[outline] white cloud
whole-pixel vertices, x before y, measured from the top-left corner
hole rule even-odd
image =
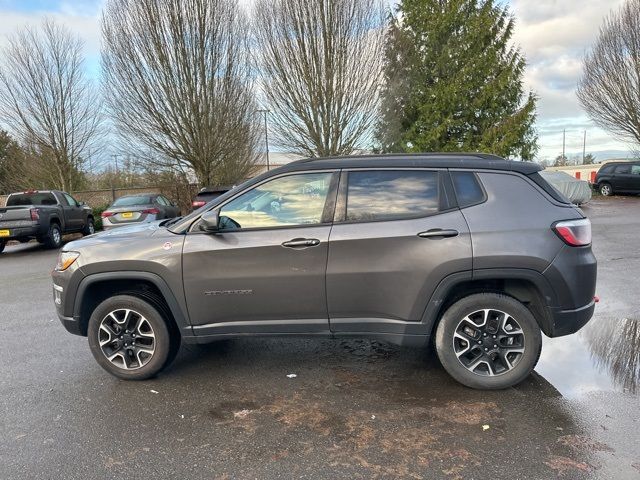
[[[539,95],[538,110],[538,126],[540,133],[540,158],[556,157],[562,150],[562,130],[567,129],[567,136],[579,138],[579,142],[571,141],[581,152],[583,130],[587,129],[587,150],[628,150],[628,145],[594,126],[587,118],[576,97],[575,90],[582,71],[582,59],[597,37],[600,26],[607,15],[622,4],[624,0],[510,0],[511,10],[517,18],[514,39],[527,59],[528,66],[525,76],[525,85]]]
[[[7,36],[12,34],[18,29],[26,27],[37,27],[44,18],[51,18],[65,25],[85,42],[85,53],[87,57],[98,58],[100,48],[100,33],[99,16],[100,8],[79,8],[77,3],[75,9],[63,3],[58,11],[35,11],[29,12],[0,9],[0,46],[5,44]]]

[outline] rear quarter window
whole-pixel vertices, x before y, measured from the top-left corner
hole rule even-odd
[[[451,176],[458,204],[460,208],[463,208],[483,202],[486,199],[484,190],[481,185],[479,180],[474,172],[456,172],[452,171]]]

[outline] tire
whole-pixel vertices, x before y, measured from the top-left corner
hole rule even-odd
[[[85,236],[91,235],[95,233],[95,226],[94,219],[90,217],[88,217],[84,227],[82,233]]]
[[[602,183],[599,187],[599,190],[600,194],[606,197],[607,196],[612,196],[613,194],[613,190],[610,184],[605,182],[606,183]]]
[[[0,253],[2,253],[5,247],[6,243],[4,241],[0,241]]]
[[[458,301],[448,308],[441,318],[436,331],[436,351],[442,365],[453,378],[464,385],[475,389],[492,390],[509,388],[523,381],[532,372],[541,354],[542,340],[540,329],[534,317],[527,307],[512,297],[493,293],[482,293],[468,296]],[[474,336],[469,335],[473,330]]]
[[[46,248],[53,249],[57,249],[61,247],[62,243],[62,232],[59,224],[53,222],[50,226],[48,231],[42,242]]]
[[[131,295],[118,295],[101,302],[93,312],[89,320],[87,333],[91,352],[100,366],[112,375],[125,380],[143,380],[153,377],[169,365],[177,352],[176,343],[179,348],[179,339],[172,338],[169,327],[159,309],[147,300]],[[115,332],[115,326],[121,330]]]

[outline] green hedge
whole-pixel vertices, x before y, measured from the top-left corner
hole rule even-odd
[[[103,229],[102,220],[101,214],[109,207],[109,203],[104,205],[96,207],[93,207],[93,213],[95,229],[96,231],[100,231]]]

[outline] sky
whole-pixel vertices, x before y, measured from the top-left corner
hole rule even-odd
[[[539,160],[553,159],[562,152],[563,130],[566,130],[566,151],[568,156],[581,156],[584,131],[587,139],[587,153],[594,153],[597,159],[629,156],[629,146],[593,125],[579,104],[575,94],[576,83],[581,73],[583,56],[597,37],[598,30],[607,13],[621,5],[624,0],[501,0],[509,6],[516,19],[514,42],[519,45],[528,65],[525,76],[525,87],[538,95],[538,106]],[[46,16],[62,21],[84,40],[87,60],[87,67],[91,76],[98,79],[100,73],[99,64],[100,33],[99,28],[99,16],[104,0],[0,0],[0,47],[4,42],[7,35],[24,25],[35,25]],[[242,4],[249,5],[252,0],[241,0]]]

